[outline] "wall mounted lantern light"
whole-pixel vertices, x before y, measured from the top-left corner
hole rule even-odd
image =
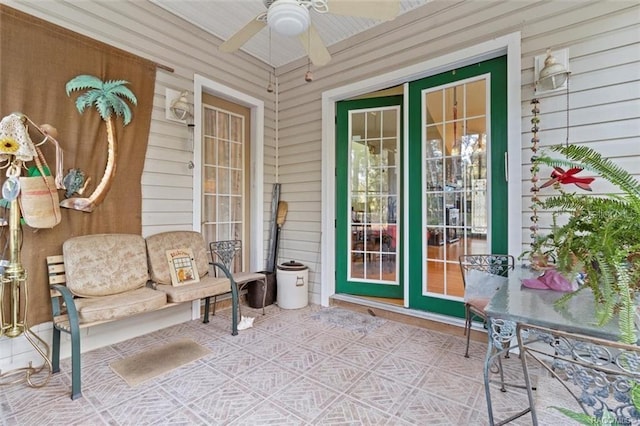
[[[534,60],[535,88],[535,93],[539,94],[548,92],[552,92],[566,88],[570,71],[568,71],[568,49],[557,51],[552,54],[549,48],[545,55],[536,56]]]
[[[186,91],[182,92],[167,88],[165,95],[165,118],[182,123],[187,123],[188,118],[191,117],[191,106],[187,98],[188,94]]]

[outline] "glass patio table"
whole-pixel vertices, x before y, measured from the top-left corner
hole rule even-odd
[[[571,298],[565,306],[558,308],[554,303],[566,293],[550,290],[530,289],[522,285],[522,279],[539,276],[542,272],[532,270],[527,266],[519,265],[505,277],[476,272],[467,278],[485,284],[494,284],[493,288],[497,290],[484,310],[488,318],[488,331],[489,341],[484,370],[485,388],[490,425],[502,425],[531,412],[533,423],[537,423],[533,401],[529,397],[529,407],[503,421],[495,422],[491,402],[489,373],[492,365],[497,364],[501,370],[500,356],[523,344],[518,338],[518,343],[514,344],[518,331],[530,325],[612,341],[617,341],[619,335],[617,323],[615,319],[602,327],[595,324],[593,295],[590,290],[586,289]],[[528,378],[523,367],[523,383],[529,383]],[[526,385],[506,384],[515,387],[526,388]],[[504,391],[504,380],[501,374],[502,391]],[[523,352],[521,347],[519,353]]]

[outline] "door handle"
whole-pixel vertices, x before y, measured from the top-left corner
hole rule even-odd
[[[507,182],[509,181],[508,162],[509,158],[508,157],[508,152],[504,152],[504,165],[505,181]]]

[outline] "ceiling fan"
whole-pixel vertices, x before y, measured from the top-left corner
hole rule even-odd
[[[310,12],[311,8],[318,13],[329,13],[337,15],[360,17],[381,20],[392,20],[398,15],[400,7],[400,0],[262,0],[267,11],[260,14],[218,47],[221,52],[232,52],[237,50],[267,25],[274,31],[284,36],[298,36],[313,65],[321,66],[327,64],[331,58],[329,53],[318,33],[311,23]]]

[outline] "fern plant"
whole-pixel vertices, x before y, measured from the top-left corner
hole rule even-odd
[[[602,413],[602,416],[598,418],[585,412],[578,412],[563,407],[551,406],[550,408],[556,409],[579,424],[589,426],[600,425],[617,426],[621,426],[628,423],[621,423],[617,417],[610,411],[605,409]],[[637,412],[640,412],[640,386],[636,382],[631,389],[630,394],[631,403]]]
[[[588,288],[592,290],[595,301],[597,323],[604,326],[618,313],[621,342],[636,343],[634,320],[635,312],[635,296],[640,290],[640,182],[628,172],[589,147],[571,145],[551,147],[553,151],[561,154],[566,158],[553,158],[548,155],[543,155],[536,159],[536,163],[558,168],[579,169],[594,172],[618,188],[619,193],[600,196],[589,196],[565,191],[559,184],[566,183],[559,180],[553,185],[559,192],[541,203],[543,208],[554,211],[554,223],[551,232],[538,238],[533,244],[532,253],[544,253],[555,259],[557,270],[572,278],[579,272],[586,274],[585,285],[577,291]],[[569,216],[563,225],[557,224],[558,215]],[[563,304],[576,293],[570,293],[558,301]]]

